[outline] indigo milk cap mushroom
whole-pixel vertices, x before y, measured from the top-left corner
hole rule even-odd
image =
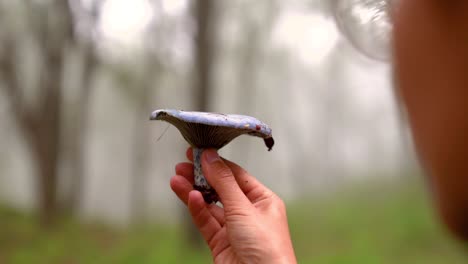
[[[235,138],[241,135],[246,134],[263,138],[268,150],[271,150],[274,144],[272,136],[272,131],[269,126],[255,118],[250,116],[229,114],[231,115],[206,112],[186,111],[167,109],[153,111],[149,120],[160,120],[165,121],[175,126],[180,132],[185,139],[193,147],[195,181],[194,188],[202,193],[204,198],[207,203],[216,202],[219,200],[215,190],[208,184],[202,172],[201,165],[201,154],[203,149],[210,148],[219,149],[226,145]]]

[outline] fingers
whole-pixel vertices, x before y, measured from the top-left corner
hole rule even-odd
[[[186,152],[186,157],[187,157],[189,161],[193,162],[193,149],[190,147],[189,147]]]
[[[180,163],[176,165],[175,170],[177,175],[173,176],[170,181],[171,188],[181,201],[186,205],[188,205],[188,193],[193,190],[194,179],[193,168],[193,164],[184,162],[185,163]],[[225,221],[224,216],[224,209],[219,207],[215,204],[211,204],[207,206],[208,208],[221,225],[223,225]]]
[[[193,190],[193,186],[185,177],[178,175],[176,175],[171,178],[170,183],[171,188],[178,197],[183,203],[187,205],[188,203],[188,196],[189,192]]]
[[[171,178],[170,183],[171,188],[177,196],[184,204],[188,206],[189,193],[193,190],[193,185],[188,182],[186,178],[179,175],[176,175]],[[219,223],[220,225],[224,225],[225,221],[224,214],[224,209],[220,207],[215,204],[208,204],[207,208]]]
[[[250,202],[240,188],[234,176],[233,172],[219,156],[215,150],[211,149],[208,149],[202,152],[202,168],[205,176],[210,184],[217,192],[223,204],[226,213],[231,210],[246,208],[248,208],[252,206]]]
[[[222,159],[225,163],[232,171],[239,185],[239,186],[243,191],[246,194],[252,191],[252,189],[256,188],[257,187],[261,187],[265,189],[266,190],[271,191],[261,183],[254,177],[252,176],[245,170],[241,167],[235,163],[226,159],[222,158]],[[186,154],[187,158],[191,161],[193,161],[193,152],[191,147],[189,147],[186,152]],[[193,171],[193,166],[191,168]],[[193,176],[193,172],[191,171],[191,172]]]
[[[213,203],[212,204],[208,204],[207,206],[211,213],[216,219],[220,224],[222,226],[224,226],[225,220],[224,213],[224,209]]]
[[[251,202],[254,203],[265,198],[271,197],[273,194],[273,192],[258,181],[255,177],[251,176],[248,172],[238,165],[228,160],[224,159],[223,160],[225,163],[232,171],[235,177],[236,181],[240,188]]]
[[[182,176],[188,180],[193,186],[194,182],[194,167],[192,163],[184,162],[176,165],[175,169],[176,175],[178,175]]]
[[[211,246],[211,242],[215,236],[217,232],[221,231],[221,226],[214,216],[212,215],[205,202],[200,192],[196,191],[191,191],[188,195],[188,207],[193,220],[195,224],[208,244]]]
[[[271,195],[272,193],[271,191],[241,167],[233,162],[232,162],[223,158],[222,159],[224,162],[231,170],[239,187],[251,202],[255,202]],[[189,160],[193,161],[193,153],[192,148],[187,148],[186,155]]]

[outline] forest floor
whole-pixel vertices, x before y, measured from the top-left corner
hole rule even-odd
[[[366,185],[350,188],[318,197],[306,197],[300,201],[288,204],[289,223],[294,244],[299,263],[349,264],[355,263],[366,264],[395,263],[404,264],[423,263],[427,264],[458,263],[468,263],[468,253],[459,242],[452,239],[438,222],[433,211],[424,186],[416,184],[385,186]],[[0,263],[143,263],[212,263],[207,248],[203,245],[198,249],[191,249],[184,244],[179,226],[156,224],[118,229],[103,224],[91,223],[84,224],[72,219],[65,219],[49,232],[41,230],[33,216],[0,206]]]

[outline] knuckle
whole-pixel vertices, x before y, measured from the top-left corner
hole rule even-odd
[[[280,211],[284,211],[286,210],[286,206],[285,203],[280,197],[276,196],[275,202],[277,209],[282,210]]]
[[[273,198],[272,208],[276,215],[277,215],[281,216],[285,214],[286,210],[286,206],[283,200],[279,197],[275,195]]]
[[[227,169],[223,169],[218,171],[217,176],[218,177],[221,179],[228,179],[233,178],[233,175],[231,171]]]
[[[225,215],[229,218],[234,217],[232,216],[241,217],[249,217],[251,214],[251,212],[245,208],[244,208],[240,206],[231,206],[226,208],[225,209]]]

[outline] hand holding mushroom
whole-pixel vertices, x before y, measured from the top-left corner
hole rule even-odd
[[[199,191],[193,189],[194,180],[193,163],[184,162],[176,165],[176,175],[171,178],[170,185],[179,198],[187,205],[193,220],[195,224],[200,231],[211,251],[214,263],[296,263],[294,252],[289,232],[285,205],[279,197],[239,166],[234,163],[219,157],[215,149],[206,149],[201,156],[201,161],[204,174],[211,186],[216,190],[224,207],[220,207],[213,203],[207,204]],[[187,152],[188,159],[193,161],[193,153],[190,148]]]
[[[219,157],[216,150],[222,147],[241,134],[247,134],[263,138],[269,150],[273,147],[274,142],[271,134],[271,130],[267,125],[252,117],[239,115],[228,115],[198,112],[190,112],[175,110],[157,110],[152,113],[151,120],[164,120],[176,126],[186,140],[192,147],[187,152],[187,156],[192,163],[179,163],[176,167],[176,175],[171,178],[171,187],[177,195],[188,207],[193,220],[209,246],[215,263],[296,263],[288,227],[285,205],[279,197],[234,163]],[[222,201],[223,207],[216,206],[216,201]]]

